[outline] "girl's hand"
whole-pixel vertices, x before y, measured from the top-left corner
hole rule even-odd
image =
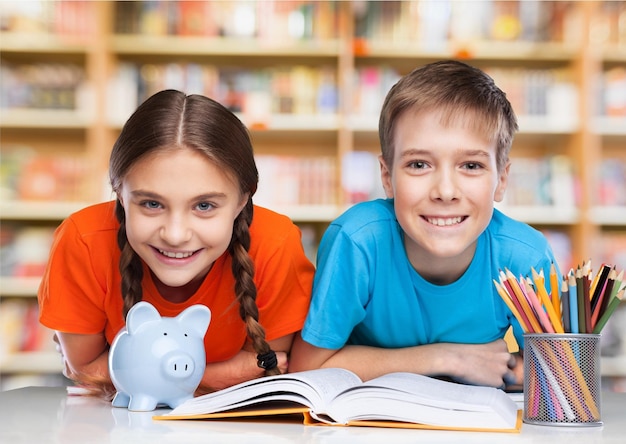
[[[257,365],[257,353],[253,351],[251,343],[246,343],[243,348],[237,354],[227,361],[211,363],[207,364],[204,375],[196,394],[205,393],[225,388],[242,382],[261,377],[265,375],[265,370]],[[286,373],[288,369],[288,358],[287,351],[291,349],[291,345],[295,334],[290,334],[268,342],[270,347],[276,354],[278,367],[281,373]]]

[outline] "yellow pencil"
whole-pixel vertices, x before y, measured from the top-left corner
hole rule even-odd
[[[528,298],[529,302],[535,313],[541,326],[543,326],[542,332],[547,333],[556,333],[552,322],[546,314],[542,306],[542,303],[540,299],[533,288],[530,279],[526,279],[520,278],[520,285],[523,289]]]
[[[536,292],[541,302],[545,308],[548,315],[550,321],[556,333],[564,333],[563,326],[561,322],[560,318],[556,313],[548,295],[543,282],[543,278],[537,273],[535,269],[531,267],[532,278],[536,288]]]
[[[554,263],[552,263],[550,269],[550,276],[551,298],[553,307],[558,319],[562,319],[561,297],[559,289],[559,279],[557,274],[556,267]]]

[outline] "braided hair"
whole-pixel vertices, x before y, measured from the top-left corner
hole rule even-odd
[[[247,334],[257,354],[258,365],[265,369],[266,375],[279,374],[275,353],[271,349],[265,338],[265,330],[258,321],[259,315],[256,303],[257,290],[254,281],[254,264],[248,253],[250,246],[250,234],[249,229],[253,216],[252,196],[256,191],[258,180],[258,172],[255,164],[252,146],[248,131],[241,121],[225,107],[210,98],[200,95],[187,95],[177,90],[163,90],[153,95],[140,105],[127,121],[113,147],[109,165],[109,178],[114,192],[119,193],[124,177],[136,162],[159,149],[192,149],[201,152],[221,168],[232,173],[238,184],[241,195],[248,195],[248,201],[234,222],[233,233],[227,250],[232,258],[232,272],[235,279],[235,295],[240,307],[239,314],[245,325]],[[125,213],[119,198],[116,203],[116,216],[120,224],[117,241],[121,253],[119,265],[124,318],[132,306],[142,300],[141,282],[143,277],[142,261],[128,242],[125,225]]]

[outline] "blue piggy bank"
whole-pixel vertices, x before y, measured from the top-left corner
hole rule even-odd
[[[127,314],[126,325],[116,336],[109,350],[109,366],[110,376],[117,392],[111,404],[116,407],[126,407],[132,411],[153,411],[160,403],[174,408],[188,399],[192,398],[202,378],[206,365],[204,337],[211,319],[211,313],[208,307],[199,304],[189,307],[175,317],[162,317],[153,305],[142,300],[133,306]]]

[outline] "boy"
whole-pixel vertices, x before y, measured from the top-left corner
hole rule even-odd
[[[547,274],[555,256],[543,235],[527,225],[513,220],[494,209],[494,203],[503,200],[510,165],[509,152],[518,123],[506,96],[483,71],[457,61],[439,61],[414,70],[392,87],[383,104],[379,124],[381,177],[387,198],[356,204],[331,224],[321,241],[311,307],[303,329],[292,350],[289,371],[298,371],[322,367],[347,367],[365,380],[399,370],[446,378],[465,383],[501,387],[522,384],[523,368],[520,354],[510,354],[503,337],[511,324],[518,344],[523,346],[522,328],[497,293],[493,282],[506,267],[519,277],[534,268]]]

